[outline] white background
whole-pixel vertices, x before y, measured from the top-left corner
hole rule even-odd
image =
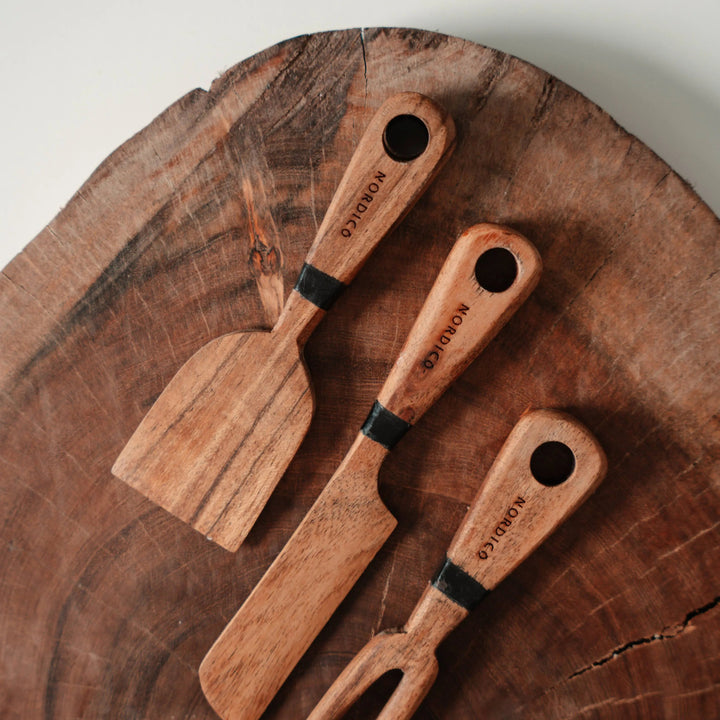
[[[208,88],[213,78],[231,66],[270,45],[299,34],[347,27],[399,26],[420,28],[455,35],[514,54],[547,70],[594,100],[694,185],[701,197],[720,215],[720,0],[690,0],[671,2],[660,0],[441,0],[359,0],[346,4],[324,0],[264,0],[260,2],[220,0],[0,0],[0,269],[45,226],[106,156],[183,94],[196,87]]]

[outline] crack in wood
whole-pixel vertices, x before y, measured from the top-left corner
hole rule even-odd
[[[511,57],[496,50],[488,49],[491,54],[491,60],[487,70],[483,72],[479,85],[476,91],[475,106],[478,113],[483,110],[499,83],[506,75],[511,65]]]
[[[597,667],[604,665],[632,648],[651,643],[670,639],[674,638],[683,633],[693,618],[709,612],[720,604],[720,594],[708,603],[687,613],[683,621],[669,632],[664,629],[663,632],[633,640],[625,644],[614,649],[611,653],[588,665],[576,671],[569,676],[567,680],[571,680]]]
[[[365,29],[363,26],[360,30],[360,42],[362,51],[363,65],[364,78],[365,92],[365,100],[367,101],[368,82],[367,69],[367,61],[365,39]]]
[[[386,608],[387,597],[391,581],[395,568],[397,556],[397,547],[393,553],[391,566],[386,579],[380,604],[379,613],[374,627],[372,630],[371,637],[375,636],[380,631]]]

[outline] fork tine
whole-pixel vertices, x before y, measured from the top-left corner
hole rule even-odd
[[[342,717],[369,687],[386,672],[396,669],[402,669],[403,653],[405,634],[401,633],[380,633],[370,640],[345,668],[310,714],[307,720],[336,720]]]
[[[404,675],[378,719],[395,720],[411,716],[426,694],[438,671],[438,664],[434,653],[439,643],[469,613],[429,583],[405,626],[399,631],[379,633],[364,647],[339,676],[310,715],[308,720],[336,720],[342,717],[375,680],[389,670],[400,669]]]
[[[406,670],[400,682],[381,712],[376,720],[409,720],[414,714],[424,699],[435,680],[438,673],[438,661],[433,654],[426,656],[426,664],[414,664],[410,669]]]

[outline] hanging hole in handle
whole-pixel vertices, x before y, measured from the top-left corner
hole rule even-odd
[[[383,133],[383,143],[386,153],[393,159],[399,162],[408,162],[417,158],[425,151],[429,142],[429,133],[426,125],[420,118],[409,114],[403,114],[395,117],[388,122]]]
[[[554,441],[548,441],[538,446],[532,454],[530,462],[531,473],[537,481],[546,486],[557,486],[567,480],[575,469],[575,457],[571,449],[562,442]]]
[[[475,276],[478,283],[483,289],[493,293],[501,293],[510,288],[516,279],[518,270],[517,262],[512,252],[505,248],[497,247],[488,250],[481,254],[475,265]]]

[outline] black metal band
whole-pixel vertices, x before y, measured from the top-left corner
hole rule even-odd
[[[473,610],[490,591],[485,588],[477,581],[446,557],[445,562],[433,579],[432,585],[460,606],[468,610]]]
[[[294,289],[307,300],[323,310],[329,309],[345,287],[342,282],[307,263],[304,263],[297,280]]]
[[[411,427],[409,423],[385,408],[376,400],[361,430],[369,438],[377,442],[389,450],[393,448],[398,441],[402,438]]]

